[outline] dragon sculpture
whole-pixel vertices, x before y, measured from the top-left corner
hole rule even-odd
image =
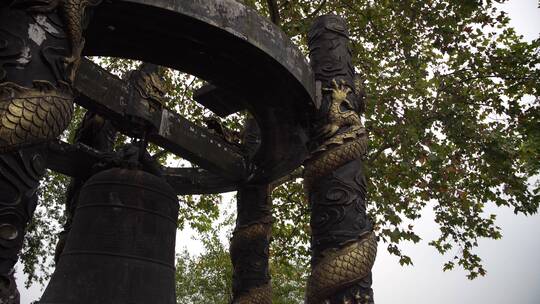
[[[269,271],[269,251],[273,218],[271,214],[271,186],[266,184],[261,185],[242,185],[238,191],[237,206],[237,220],[230,247],[230,254],[233,267],[233,295],[232,304],[272,304],[272,289]],[[246,154],[252,157],[260,146],[260,130],[254,118],[249,118],[246,122],[242,135],[242,141],[246,150]]]
[[[310,158],[305,162],[304,183],[311,209],[312,249],[312,269],[307,286],[306,297],[306,304],[373,304],[373,293],[371,289],[371,269],[375,260],[377,248],[377,239],[372,230],[372,225],[366,214],[366,183],[362,161],[367,151],[367,135],[359,115],[363,108],[363,99],[360,92],[355,85],[355,75],[348,43],[349,38],[344,20],[334,15],[328,15],[317,18],[308,35],[311,61],[316,80],[321,89],[312,130],[312,152]]]
[[[70,123],[73,110],[73,93],[71,88],[80,62],[84,41],[82,34],[86,8],[99,4],[102,0],[11,0],[0,4],[0,85],[0,152],[12,151],[19,148],[48,141],[59,136]],[[27,20],[28,28],[22,31],[16,24],[25,24],[20,22],[14,23],[13,20]],[[28,75],[36,75],[30,80]]]
[[[84,43],[82,32],[85,22],[86,8],[98,4],[101,0],[8,0],[0,2],[0,192],[0,303],[19,303],[19,298],[13,277],[13,267],[17,261],[26,229],[37,203],[37,191],[41,178],[45,173],[47,154],[45,147],[46,142],[59,136],[72,120],[74,94],[71,87],[77,71]]]

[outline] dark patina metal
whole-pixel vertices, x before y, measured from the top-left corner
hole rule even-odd
[[[238,190],[238,218],[230,249],[234,270],[232,303],[271,303],[271,286],[268,265],[272,218],[269,185],[305,163],[305,182],[312,213],[312,270],[306,294],[306,303],[372,303],[371,270],[376,255],[376,239],[366,212],[366,184],[362,159],[367,149],[367,135],[359,116],[364,107],[361,93],[355,86],[346,22],[336,16],[319,17],[308,34],[312,67],[283,32],[256,12],[233,0],[208,1],[192,0],[61,0],[12,0],[0,2],[0,153],[0,257],[0,297],[14,293],[11,278],[26,226],[36,205],[36,189],[46,167],[73,177],[67,196],[66,242],[58,246],[56,271],[40,303],[174,303],[174,239],[178,209],[176,194],[213,193]],[[218,122],[209,121],[207,129],[196,125],[165,107],[165,99],[158,64],[198,76],[210,83],[195,93],[195,99],[222,117],[244,110],[250,113],[241,141],[232,137]],[[124,79],[112,75],[89,61],[81,60],[81,54],[130,58],[148,62]],[[161,168],[145,150],[149,141],[196,164],[201,168]],[[74,101],[89,110],[72,145],[52,140],[62,132],[71,119],[74,91],[79,95]],[[116,130],[138,140],[116,152],[112,148]],[[102,171],[86,181],[96,171]]]
[[[246,107],[254,116],[261,128],[262,144],[251,165],[247,165],[252,171],[247,177],[256,182],[265,181],[269,182],[290,172],[300,165],[307,155],[305,125],[314,94],[314,85],[311,70],[304,57],[285,34],[268,20],[260,16],[256,12],[233,0],[214,1],[119,0],[99,6],[86,32],[87,42],[84,53],[88,55],[111,56],[138,59],[174,68],[197,76],[249,102]],[[141,47],[145,46],[168,45],[164,48]],[[160,132],[157,136],[166,136],[165,132]],[[183,29],[178,31],[170,29]]]
[[[230,254],[233,266],[233,304],[272,304],[272,290],[270,282],[269,265],[269,251],[272,223],[270,191],[269,185],[247,185],[242,187],[238,190],[237,205],[238,212],[235,231],[231,240]]]
[[[0,293],[0,301],[7,303],[18,303],[9,301],[10,296],[17,300],[18,294],[13,277],[13,268],[18,259],[18,255],[22,247],[25,233],[28,224],[36,207],[37,201],[37,192],[40,179],[45,172],[45,162],[42,146],[23,149],[15,152],[0,154]]]
[[[312,157],[305,163],[305,182],[311,208],[311,221],[312,271],[308,282],[306,300],[308,304],[326,303],[330,304],[355,303],[362,304],[373,303],[373,293],[371,289],[371,268],[375,259],[377,247],[371,224],[366,215],[366,183],[362,160],[367,148],[367,135],[359,117],[362,104],[359,93],[354,85],[354,70],[352,65],[348,34],[345,21],[337,16],[329,15],[317,18],[308,34],[311,62],[319,89],[317,96],[317,108],[311,134]]]
[[[0,154],[0,189],[0,223],[2,239],[0,249],[0,280],[5,283],[7,273],[11,273],[22,245],[24,233],[36,205],[39,180],[45,171],[47,154],[43,144],[61,134],[70,122],[73,109],[73,99],[72,84],[80,61],[81,51],[84,45],[82,34],[87,7],[96,4],[100,1],[70,0],[61,1],[49,0],[32,1],[16,0],[0,2]],[[19,302],[12,288],[0,287],[0,301],[7,303]]]
[[[47,166],[52,170],[70,176],[83,179],[87,179],[94,165],[99,162],[108,157],[108,155],[104,153],[82,144],[75,144],[71,145],[64,142],[52,142],[47,145]],[[238,184],[222,177],[220,175],[201,168],[163,168],[163,176],[172,187],[178,195],[197,194],[212,194],[236,191]]]
[[[71,231],[55,271],[40,303],[172,303],[176,303],[175,294],[174,254],[178,203],[173,189],[162,179],[144,171],[115,168],[96,174],[85,183],[81,191]]]
[[[74,142],[102,152],[112,152],[114,143],[116,138],[116,129],[111,121],[105,119],[99,115],[91,111],[87,111],[80,126],[76,132]],[[65,212],[66,220],[63,231],[60,233],[55,255],[55,262],[57,262],[63,250],[67,236],[71,228],[72,222],[77,205],[78,200],[82,186],[91,175],[92,168],[88,167],[81,171],[78,176],[75,176],[71,179],[67,189],[65,203]],[[84,168],[78,167],[78,171]]]
[[[71,87],[79,65],[84,41],[82,35],[88,6],[96,5],[102,0],[45,0],[37,1],[11,0],[0,3],[0,151],[12,151],[17,148],[47,141],[59,136],[70,122],[73,106],[73,95]]]

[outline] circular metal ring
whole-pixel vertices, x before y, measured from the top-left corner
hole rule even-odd
[[[313,103],[315,88],[313,74],[304,56],[279,28],[253,10],[231,0],[206,1],[200,0],[114,0],[98,6],[85,33],[86,41],[84,55],[95,56],[110,56],[141,60],[173,68],[199,77],[242,98],[248,104],[242,105],[252,113],[261,128],[262,144],[252,161],[254,166],[252,181],[271,181],[288,173],[301,164],[307,154],[306,144],[308,136],[306,130],[308,115]]]

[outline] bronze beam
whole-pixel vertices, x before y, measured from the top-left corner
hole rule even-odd
[[[47,155],[47,165],[51,170],[73,177],[86,179],[91,172],[91,168],[104,157],[103,153],[85,145],[77,144],[72,145],[62,142],[52,142],[48,144]],[[165,167],[163,170],[163,176],[175,191],[177,195],[200,194],[214,194],[235,191],[237,190],[237,184],[226,179],[218,175],[201,168],[173,168]]]
[[[308,112],[313,102],[314,88],[313,74],[302,52],[293,44],[288,36],[275,25],[252,9],[234,0],[207,1],[193,0],[172,1],[168,0],[117,0],[105,2],[97,8],[85,33],[87,42],[83,54],[90,56],[108,56],[135,59],[168,67],[197,76],[234,96],[232,103],[248,103],[235,108],[244,107],[256,118],[261,130],[262,143],[250,165],[253,175],[251,182],[261,183],[270,182],[292,172],[305,160],[307,136],[305,129],[309,116]]]
[[[75,101],[84,107],[102,115],[114,122],[123,133],[140,136],[144,129],[151,130],[146,135],[150,141],[155,143],[173,153],[195,163],[232,181],[239,181],[247,178],[248,174],[244,158],[237,147],[232,145],[216,135],[209,132],[204,128],[197,126],[181,116],[167,109],[153,107],[149,100],[137,94],[132,86],[88,60],[83,60],[73,88],[81,94]]]

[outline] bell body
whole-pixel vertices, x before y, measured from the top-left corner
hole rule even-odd
[[[55,271],[39,303],[43,304],[62,303],[76,303],[80,304],[101,303],[131,304],[142,303],[168,304],[176,303],[175,292],[175,275],[174,268],[176,224],[178,213],[178,205],[176,196],[172,188],[160,178],[142,171],[122,169],[111,169],[97,174],[88,180],[82,188],[77,209],[74,216],[72,229]]]

